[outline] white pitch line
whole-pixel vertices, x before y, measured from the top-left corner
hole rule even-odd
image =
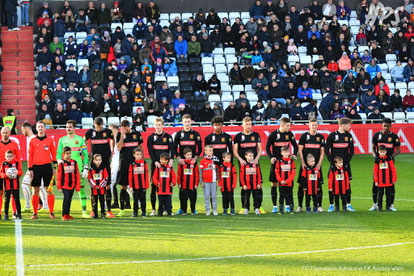
[[[354,250],[360,250],[377,248],[381,248],[405,245],[410,244],[414,244],[414,240],[410,242],[398,243],[381,245],[377,245],[358,247],[353,247],[333,249],[328,249],[311,251],[291,252],[278,253],[266,254],[257,254],[243,255],[229,256],[207,257],[196,258],[180,259],[153,260],[141,261],[112,262],[86,263],[79,263],[57,264],[49,264],[29,265],[26,267],[31,268],[42,267],[65,266],[84,266],[107,265],[135,264],[158,263],[183,262],[190,261],[220,260],[225,259],[235,259],[251,257],[261,257],[280,256],[293,255],[310,254],[332,252],[336,252]]]
[[[22,230],[21,221],[17,218],[15,221],[15,240],[16,260],[16,275],[19,276],[23,276],[25,273],[24,266],[23,247],[22,234]]]

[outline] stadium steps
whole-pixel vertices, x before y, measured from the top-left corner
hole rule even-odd
[[[3,44],[2,51],[2,63],[4,70],[2,73],[2,84],[3,88],[1,108],[4,117],[8,109],[14,109],[18,120],[18,124],[28,121],[33,124],[36,118],[35,83],[33,45],[33,27],[21,27],[20,31],[9,32],[4,26],[1,31]]]

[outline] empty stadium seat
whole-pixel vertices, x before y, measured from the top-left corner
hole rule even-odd
[[[302,55],[304,56],[300,56],[300,63],[303,64],[310,64],[312,63],[312,59],[311,56],[307,55]]]
[[[111,124],[115,125],[119,125],[120,123],[119,118],[117,117],[108,117],[108,125],[113,125]]]
[[[224,64],[216,64],[215,66],[215,70],[217,74],[222,73],[228,74],[227,73],[227,66]]]
[[[249,12],[241,12],[240,14],[240,18],[243,20],[244,19],[250,19],[250,15]],[[233,13],[230,13],[231,16]],[[237,18],[236,16],[235,18]]]
[[[187,22],[189,17],[193,17],[193,14],[191,13],[182,13],[182,17],[181,17],[184,23]]]
[[[230,85],[228,84],[222,84],[221,86],[221,90],[224,92],[230,92],[231,94],[232,89]]]
[[[407,112],[407,117],[408,123],[414,123],[414,112]]]
[[[406,114],[403,112],[394,112],[394,119],[395,123],[405,123],[406,118]]]
[[[220,55],[214,55],[214,64],[225,64],[226,62],[226,58],[225,60],[224,56]]]
[[[230,54],[235,55],[236,51],[235,53],[235,48],[229,47],[224,49],[224,53],[226,56]]]
[[[85,65],[89,68],[89,61],[86,59],[78,59],[77,63],[78,67],[78,71],[82,70]]]
[[[238,62],[238,60],[236,56],[226,56],[226,64],[231,65],[230,68],[232,68],[233,64],[237,62]]]
[[[208,98],[208,101],[213,104],[213,103],[217,102],[221,102],[221,100],[220,95],[216,94],[210,94]]]
[[[76,67],[74,68],[77,68],[77,60],[75,59],[67,59],[66,58],[65,63],[68,68],[70,64],[72,64]]]
[[[218,47],[217,47],[213,50],[212,54],[213,52],[213,55],[219,55],[223,56],[224,52],[222,48]]]
[[[213,66],[212,65],[212,64],[203,64],[203,73],[213,73],[214,75],[215,71],[215,67]]]
[[[409,82],[408,85],[408,89],[412,90],[413,88],[414,90],[414,82]]]
[[[155,119],[156,121],[157,116],[153,115],[149,115],[147,118],[147,121],[148,127],[154,127]]]
[[[397,82],[395,85],[395,89],[407,89],[407,84],[404,82]]]
[[[167,13],[161,13],[159,19],[160,21],[165,20],[169,21],[169,14]]]
[[[393,61],[397,61],[397,56],[394,54],[387,54],[386,57],[385,56],[387,62]]]
[[[234,92],[238,92],[245,91],[245,89],[243,85],[233,85],[232,90],[234,96]]]
[[[124,22],[123,28],[126,29],[133,29],[133,28],[135,24],[131,22],[126,22],[125,24]]]
[[[392,112],[383,112],[380,114],[384,115],[385,118],[388,118],[392,120],[393,118]]]
[[[217,14],[221,21],[223,18],[229,18],[228,13],[226,12],[218,12]]]
[[[169,27],[170,26],[170,22],[167,20],[160,20],[160,26],[163,27]]]
[[[156,76],[154,79],[155,82],[163,82],[167,81],[167,78],[164,76]]]
[[[89,129],[93,128],[94,121],[93,118],[85,117],[83,117],[81,122],[82,124],[82,128],[85,129]]]
[[[181,20],[181,14],[179,13],[170,13],[169,20],[171,21],[175,20],[176,16],[177,17]]]
[[[85,32],[77,32],[76,35],[76,39],[78,40],[80,40],[78,39],[83,40],[87,38],[87,33]]]
[[[394,90],[395,88],[395,87],[394,83],[390,82],[389,84],[387,81],[387,84],[390,90]]]
[[[75,32],[66,32],[64,35],[64,39],[67,40],[71,35],[75,40],[76,36]]]
[[[221,100],[224,101],[229,101],[227,102],[233,101],[233,96],[232,94],[227,92],[228,93],[223,92],[222,95]]]
[[[299,56],[288,56],[288,60],[289,66],[294,66],[296,62],[299,62]]]
[[[364,124],[366,124],[367,115],[364,113],[359,113],[360,116],[362,120],[363,125]]]
[[[218,78],[221,82],[222,83],[227,83],[228,85],[229,81],[229,78],[227,74],[227,71],[226,73],[222,74],[224,73],[217,74],[217,80]]]
[[[213,58],[211,57],[203,57],[201,61],[202,64],[213,64]]]

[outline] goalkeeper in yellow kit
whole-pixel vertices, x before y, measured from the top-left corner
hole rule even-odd
[[[62,160],[63,149],[66,145],[71,148],[71,158],[77,162],[80,175],[81,175],[81,188],[79,193],[82,209],[82,217],[89,218],[89,216],[86,211],[86,207],[87,203],[84,188],[85,183],[88,176],[88,155],[87,146],[83,138],[75,134],[76,121],[70,120],[66,124],[66,131],[68,135],[63,137],[59,141],[57,151],[57,160],[59,164]]]

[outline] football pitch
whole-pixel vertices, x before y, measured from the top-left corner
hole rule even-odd
[[[212,275],[220,274],[241,275],[331,275],[336,274],[355,275],[376,274],[387,275],[391,274],[406,275],[414,274],[414,155],[402,154],[395,159],[398,174],[395,205],[399,212],[369,212],[372,202],[371,196],[373,159],[371,155],[355,155],[351,164],[353,173],[352,190],[352,204],[356,212],[338,213],[271,214],[270,184],[265,180],[263,205],[268,213],[263,215],[205,216],[202,188],[199,189],[197,204],[198,216],[188,216],[131,218],[132,210],[126,210],[126,217],[107,219],[82,219],[79,197],[75,192],[71,214],[76,218],[72,221],[61,221],[62,195],[56,191],[57,200],[55,206],[56,220],[50,220],[46,211],[40,211],[38,220],[30,221],[30,213],[24,213],[21,224],[22,234],[17,233],[18,238],[22,237],[22,253],[16,245],[15,221],[0,222],[0,275],[15,275],[23,269],[26,275]],[[326,211],[329,205],[327,183],[328,164],[325,159],[323,170],[325,182],[323,207]],[[268,157],[262,157],[260,163],[264,177],[267,181],[270,166]],[[173,212],[179,209],[178,188],[174,187]],[[240,187],[235,192],[236,211],[241,210]],[[23,258],[22,262],[16,263],[16,247],[18,256]],[[221,196],[219,192],[218,205],[221,213]],[[149,194],[147,193],[148,215],[150,210]],[[294,192],[294,201],[297,206],[296,186]],[[91,207],[88,200],[88,212]]]

